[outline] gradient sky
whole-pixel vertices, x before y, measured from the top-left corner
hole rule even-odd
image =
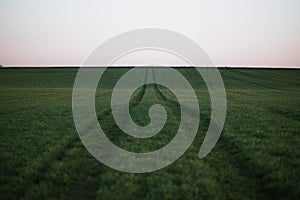
[[[80,65],[94,48],[106,40],[117,34],[139,28],[163,28],[179,32],[189,37],[201,45],[216,65],[243,65],[300,66],[300,0],[190,0],[181,1],[171,0],[153,0],[149,1],[141,0],[50,0],[0,0],[0,63],[4,65]],[[131,56],[133,60],[138,60],[141,56]],[[124,59],[122,65],[132,62]]]

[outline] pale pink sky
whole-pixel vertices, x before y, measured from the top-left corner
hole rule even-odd
[[[300,66],[300,0],[188,0],[184,1],[168,0],[153,0],[149,1],[137,0],[80,0],[0,0],[0,63],[6,66],[59,65],[78,65],[82,64],[91,51],[106,40],[120,33],[140,28],[163,28],[179,32],[191,38],[203,47],[216,65],[253,65]],[[119,64],[145,63],[141,56],[133,56],[126,59],[120,60]],[[164,62],[172,64],[181,62],[173,58],[166,56]]]

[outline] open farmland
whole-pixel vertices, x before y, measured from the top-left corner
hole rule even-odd
[[[227,93],[227,116],[222,134],[217,144],[208,156],[199,160],[198,153],[210,121],[210,98],[205,84],[194,68],[182,68],[178,69],[189,81],[196,92],[199,101],[201,121],[196,138],[186,153],[175,162],[167,167],[155,172],[142,174],[133,174],[116,171],[102,164],[91,156],[80,141],[74,125],[72,113],[72,91],[77,68],[48,69],[0,69],[0,199],[14,199],[18,197],[26,199],[55,199],[59,198],[74,199],[90,198],[109,199],[226,199],[300,199],[300,70],[250,69],[220,69]],[[96,98],[97,117],[104,131],[113,143],[124,149],[136,152],[150,152],[162,147],[169,143],[176,133],[180,122],[180,108],[173,93],[161,85],[149,84],[139,88],[132,97],[130,107],[133,120],[140,125],[147,125],[149,121],[148,111],[151,105],[158,103],[165,107],[168,115],[167,123],[159,134],[147,139],[137,139],[123,133],[117,126],[110,111],[110,98],[115,83],[130,68],[117,68],[107,70],[97,89]]]

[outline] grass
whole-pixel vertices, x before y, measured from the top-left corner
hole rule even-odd
[[[77,69],[0,69],[0,199],[86,199],[90,198],[107,199],[263,199],[300,199],[300,193],[300,92],[300,70],[232,69],[221,69],[227,95],[228,108],[225,126],[220,139],[211,153],[203,159],[198,158],[199,149],[207,130],[210,119],[210,101],[207,89],[200,76],[191,68],[182,68],[178,69],[189,81],[197,93],[201,114],[201,120],[196,139],[186,153],[170,166],[155,172],[143,174],[132,174],[120,172],[105,166],[93,158],[82,144],[75,129],[72,114],[72,89]],[[117,145],[128,150],[138,152],[148,152],[165,146],[175,136],[180,120],[180,109],[174,95],[165,87],[149,84],[138,89],[131,100],[130,108],[133,120],[138,124],[145,125],[149,122],[148,109],[154,102],[164,106],[168,114],[167,123],[160,133],[148,139],[136,139],[125,134],[116,125],[110,110],[110,96],[115,83],[129,68],[107,70],[97,89],[96,100],[97,117],[107,136]]]

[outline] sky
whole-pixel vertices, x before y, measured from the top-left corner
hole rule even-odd
[[[120,33],[141,28],[160,28],[175,31],[185,35],[199,44],[207,53],[215,65],[242,66],[300,66],[300,0],[294,0],[180,0],[153,0],[149,1],[141,0],[26,0],[0,0],[0,64],[7,66],[32,66],[81,65],[93,50],[103,42]],[[136,54],[129,55],[128,58],[121,59],[116,63],[122,65],[154,63],[177,64],[182,61],[169,55],[163,55],[163,61],[156,57],[160,57],[147,51],[148,56]],[[143,60],[146,56],[148,60]]]

